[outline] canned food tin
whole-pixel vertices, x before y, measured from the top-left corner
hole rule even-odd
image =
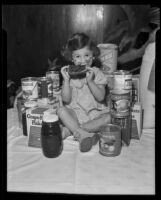
[[[51,79],[53,83],[53,90],[56,91],[54,90],[59,90],[60,85],[60,81],[59,72],[57,71],[47,71],[46,73],[46,77]]]
[[[118,51],[118,47],[117,45],[108,43],[109,44],[99,44],[98,47],[100,50],[100,59],[102,63],[103,67],[102,71],[103,70],[106,73],[110,73],[115,71],[117,66],[117,59]]]
[[[130,91],[124,90],[111,90],[110,93],[110,100],[111,104],[110,104],[111,109],[111,113],[118,116],[125,116],[129,115],[130,110],[131,106],[131,102],[130,101],[131,97],[130,95]]]
[[[52,80],[49,78],[45,77],[42,77],[38,78],[38,90],[39,98],[48,98],[53,97],[53,91]]]
[[[101,133],[98,135],[100,135],[99,146],[99,153],[105,156],[116,156],[120,154],[121,150],[121,130],[120,126],[112,124],[105,125],[107,126],[102,127]]]
[[[114,77],[113,84],[113,89],[126,89],[124,90],[128,89],[132,89],[132,74],[125,70],[118,70],[113,73]]]
[[[131,115],[130,113],[126,116],[119,117],[116,115],[112,114],[111,116],[111,120],[112,124],[115,124],[121,127],[121,139],[123,144],[127,146],[130,144],[131,136],[131,127],[132,123],[131,125],[132,121]]]
[[[27,100],[34,100],[38,98],[38,91],[37,78],[35,77],[25,77],[27,78],[23,78],[21,79],[22,93],[23,91],[22,97]]]

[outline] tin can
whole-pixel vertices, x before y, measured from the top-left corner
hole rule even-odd
[[[132,90],[132,74],[125,70],[118,70],[113,73],[114,77],[113,84],[113,89],[119,89],[123,90],[121,89],[125,90],[127,89],[128,90]]]
[[[38,94],[39,98],[48,98],[53,97],[53,89],[52,80],[49,78],[45,77],[42,77],[38,78]]]
[[[116,156],[120,154],[121,150],[121,130],[120,126],[112,124],[107,124],[109,125],[104,126],[100,132],[102,132],[98,135],[100,136],[99,143],[99,153],[105,156]]]
[[[24,99],[29,100],[34,100],[38,98],[38,91],[37,78],[35,77],[25,77],[27,78],[22,78],[21,81],[22,90],[23,94],[22,95]]]
[[[104,72],[105,73],[110,73],[115,71],[117,67],[117,62],[118,50],[118,46],[114,44],[110,44],[111,43],[107,44],[99,44],[98,47],[100,50],[100,59],[102,63],[103,66],[102,69]]]
[[[17,98],[17,106],[16,104],[17,108],[18,116],[19,127],[22,128],[22,112],[24,108],[24,104],[26,100],[22,98],[24,97],[21,97],[23,96]]]
[[[110,101],[111,113],[118,117],[127,116],[131,108],[131,103],[130,99],[131,101],[130,91],[126,90],[111,90],[110,93]]]
[[[51,79],[53,83],[53,91],[55,91],[59,90],[60,86],[60,79],[59,72],[57,71],[51,70],[46,72],[46,77]]]
[[[111,116],[111,120],[112,124],[113,124],[117,125],[121,127],[121,138],[123,145],[129,146],[131,138],[131,131],[132,119],[130,111],[129,113],[128,111],[126,116],[124,116],[118,117],[117,115],[113,114]]]

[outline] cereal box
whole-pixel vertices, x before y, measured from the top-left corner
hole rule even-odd
[[[143,116],[141,103],[140,102],[136,102],[132,107],[132,130],[131,134],[132,132],[131,137],[133,139],[140,139],[142,131],[142,116]]]

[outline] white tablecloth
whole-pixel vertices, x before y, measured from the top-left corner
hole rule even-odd
[[[87,194],[155,194],[155,153],[154,149],[155,143],[155,130],[151,129],[143,130],[143,132],[140,140],[134,140],[132,139],[129,147],[123,146],[120,156],[113,157],[106,157],[99,154],[99,145],[94,146],[90,152],[85,153],[81,153],[78,147],[78,143],[70,137],[63,141],[64,145],[62,154],[56,158],[47,158],[43,156],[41,148],[28,147],[28,141],[27,137],[22,135],[22,131],[18,126],[17,111],[13,109],[9,109],[7,112],[7,137],[8,141],[7,148],[7,191],[39,192],[48,193],[64,193]]]

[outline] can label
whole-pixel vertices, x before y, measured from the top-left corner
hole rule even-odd
[[[60,81],[59,72],[55,71],[49,71],[47,72],[46,73],[46,77],[51,79],[52,81],[53,90],[56,91],[54,90],[59,90],[60,85]]]
[[[127,71],[123,70],[119,70],[115,72],[114,73],[114,77],[113,88],[116,89],[132,89],[132,74],[131,74]]]
[[[111,90],[110,95],[111,107],[111,111],[112,113],[117,115],[120,116],[124,116],[128,115],[128,114],[130,110],[131,105],[130,98],[130,93],[129,91],[119,90]]]
[[[32,100],[33,99],[37,99],[38,97],[38,90],[37,79],[33,77],[26,77],[28,78],[23,78],[21,79],[21,83],[23,94],[24,95],[22,95],[24,99]]]
[[[100,55],[100,59],[102,63],[103,67],[103,71],[106,73],[110,73],[115,71],[117,66],[117,61],[118,49],[117,45],[113,44],[99,44],[98,46],[100,50],[101,54]]]

